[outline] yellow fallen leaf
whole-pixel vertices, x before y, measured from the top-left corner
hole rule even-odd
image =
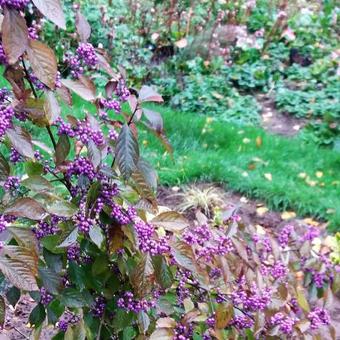
[[[264,176],[268,181],[272,181],[272,174],[270,173],[265,173]]]
[[[251,140],[248,138],[244,138],[243,141],[244,144],[246,144],[250,143]]]
[[[299,172],[298,177],[303,179],[307,177],[307,174],[303,172],[301,173],[300,174]]]
[[[259,136],[257,137],[256,138],[256,147],[260,148],[262,146],[263,140],[262,142],[262,138],[263,137]]]
[[[308,185],[313,187],[317,185],[318,182],[313,180],[309,180],[311,179],[308,177],[306,178],[306,182]]]
[[[288,220],[296,217],[296,213],[292,211],[286,211],[281,214],[281,218],[284,220]]]
[[[212,117],[207,117],[206,119],[206,123],[211,124],[209,123],[213,122],[214,118]]]
[[[256,211],[259,216],[263,216],[266,212],[268,212],[269,209],[266,207],[260,207],[256,209]]]
[[[315,174],[317,178],[319,178],[323,177],[323,172],[321,171],[317,171]]]
[[[306,218],[302,220],[305,222],[303,223],[305,223],[312,226],[319,226],[319,222],[316,221],[311,218]]]

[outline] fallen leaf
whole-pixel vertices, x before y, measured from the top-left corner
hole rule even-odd
[[[244,138],[243,141],[244,144],[246,144],[250,143],[251,140],[248,138]]]
[[[284,220],[288,220],[296,217],[296,213],[292,211],[286,211],[281,214],[281,218]]]
[[[303,172],[301,173],[300,174],[299,172],[298,177],[303,179],[307,177],[307,174]]]
[[[260,136],[259,135],[256,139],[256,147],[260,148],[262,146],[263,140],[262,142],[262,137]]]
[[[319,178],[323,177],[323,172],[321,171],[317,171],[315,174],[317,178]]]
[[[256,211],[259,216],[263,216],[266,212],[268,212],[269,209],[266,207],[260,207],[256,209]]]
[[[319,222],[316,221],[311,218],[305,218],[303,221],[307,224],[313,226],[319,226]]]
[[[270,173],[265,173],[264,176],[268,181],[272,181],[272,174]]]

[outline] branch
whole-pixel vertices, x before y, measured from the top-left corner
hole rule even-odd
[[[24,59],[22,59],[22,63],[26,77],[27,80],[30,86],[34,96],[37,100],[38,96],[35,89],[33,84],[29,76],[29,75],[26,65],[24,61]]]

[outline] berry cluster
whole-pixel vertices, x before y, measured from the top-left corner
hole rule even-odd
[[[70,179],[73,175],[77,176],[82,175],[87,177],[91,181],[95,179],[96,175],[96,173],[92,164],[87,158],[80,156],[79,156],[74,159],[74,161],[68,164],[66,176]]]
[[[67,311],[68,312],[65,312],[59,320],[58,323],[58,329],[61,331],[66,332],[70,324],[72,326],[76,324],[80,321],[80,317],[77,315],[71,312]]]
[[[77,243],[73,245],[72,245],[67,248],[67,259],[70,261],[75,261],[79,260],[81,251],[80,252],[80,247],[78,243]]]
[[[17,190],[19,188],[20,184],[20,179],[16,176],[9,176],[6,180],[3,186],[5,190],[5,191],[9,191],[13,192]]]
[[[330,317],[328,312],[324,308],[316,307],[310,312],[309,312],[307,317],[311,323],[311,329],[314,330],[315,330],[319,328],[324,325],[329,325],[330,323]]]
[[[1,106],[0,109],[0,138],[4,136],[8,128],[9,129],[12,125],[12,118],[14,117],[15,113],[12,107],[10,106]]]
[[[46,221],[40,221],[33,229],[33,231],[38,240],[42,239],[42,238],[50,235],[54,235],[58,233],[59,231],[59,229],[56,222],[53,220],[52,219],[50,223]]]
[[[178,322],[174,330],[174,335],[173,339],[176,340],[191,340],[193,336],[193,325],[191,324],[185,324]]]
[[[247,329],[253,327],[254,323],[253,319],[246,315],[237,315],[233,317],[229,324],[231,326],[233,326],[240,330]]]
[[[2,215],[1,213],[0,218],[0,234],[6,230],[9,224],[9,223],[8,219],[6,215]]]
[[[157,302],[153,299],[148,300],[143,298],[139,300],[135,298],[133,293],[129,291],[126,291],[123,296],[117,300],[117,306],[127,311],[132,311],[130,312],[138,313],[142,311],[146,312],[150,309],[155,307],[156,303]]]
[[[3,46],[1,42],[0,45],[0,64],[5,65],[9,64],[8,63],[7,57],[3,48]]]
[[[45,287],[41,287],[40,292],[40,303],[46,306],[53,300],[53,296],[47,291]]]
[[[91,227],[95,224],[95,220],[92,219],[86,216],[84,211],[82,210],[81,209],[73,218],[73,219],[79,231],[80,232],[84,234],[88,234],[90,230]]]
[[[105,309],[106,305],[106,301],[104,297],[100,296],[98,297],[96,297],[95,301],[91,309],[92,314],[96,317],[99,318],[103,316]]]
[[[19,9],[17,10],[22,10],[27,6],[30,1],[31,0],[0,0],[0,5],[1,7],[5,7],[5,6],[10,8]]]
[[[281,231],[278,237],[278,241],[281,247],[284,248],[289,245],[289,241],[294,231],[294,226],[290,225],[286,225]]]
[[[10,92],[9,90],[5,88],[1,88],[0,91],[0,105],[4,105],[5,102],[9,102],[10,100]],[[1,65],[1,60],[0,63]]]
[[[35,87],[39,90],[44,90],[49,88],[44,84],[31,72],[29,76],[29,79]],[[61,75],[59,71],[58,70],[55,81],[55,86],[56,88],[60,88],[62,84],[61,83]]]
[[[278,326],[280,331],[285,334],[288,335],[289,335],[293,332],[293,328],[295,324],[298,320],[297,318],[287,316],[280,312],[277,313],[271,317],[270,322],[272,326]]]
[[[120,102],[114,99],[107,99],[101,98],[99,101],[100,106],[108,110],[112,110],[116,112],[116,113],[120,113],[121,111],[121,107]]]

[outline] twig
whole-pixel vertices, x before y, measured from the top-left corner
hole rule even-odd
[[[18,329],[15,327],[13,327],[14,330],[20,334],[26,339],[29,340],[29,337],[27,336]]]
[[[49,125],[47,125],[46,128],[50,137],[52,143],[54,148],[55,151],[56,149],[57,144],[53,135],[51,129]]]
[[[101,332],[104,322],[105,313],[104,313],[101,319],[100,325],[99,326],[97,335],[96,340],[100,340],[101,338],[100,339]]]
[[[26,78],[30,86],[34,96],[37,100],[38,96],[35,89],[29,76],[29,75],[26,65],[24,61],[24,59],[22,59],[22,64],[25,72]]]

